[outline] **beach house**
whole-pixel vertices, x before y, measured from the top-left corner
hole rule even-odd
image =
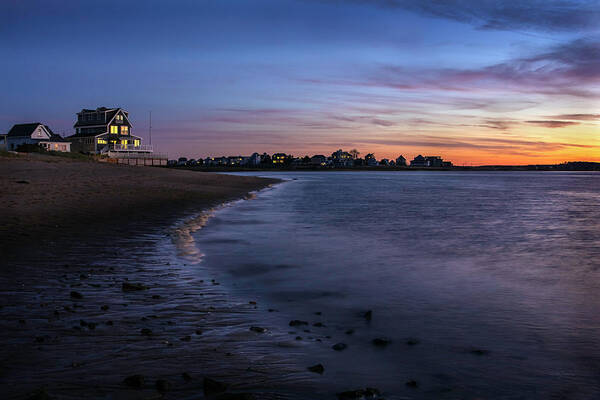
[[[35,123],[15,124],[5,136],[5,142],[4,146],[6,150],[14,151],[18,150],[21,145],[39,145],[49,151],[53,151],[70,152],[70,148],[71,142],[67,141],[57,134],[54,134],[48,126],[38,122]]]
[[[147,145],[142,145],[142,138],[132,134],[132,125],[129,119],[129,113],[125,110],[121,108],[112,108],[101,107],[94,109],[83,109],[77,113],[77,120],[74,125],[76,133],[68,138],[72,143],[72,150],[85,153],[94,154],[102,154],[110,152],[133,152],[152,153],[152,147]]]
[[[405,157],[402,155],[400,155],[396,160],[396,166],[401,166],[403,167],[407,165],[407,161]]]

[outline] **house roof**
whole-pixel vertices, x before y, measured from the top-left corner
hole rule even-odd
[[[78,117],[78,119],[74,126],[75,128],[80,127],[99,126],[103,126],[107,125],[118,112],[121,111],[125,114],[126,118],[128,118],[128,113],[120,107],[113,108],[100,107],[94,110],[92,109],[82,109],[77,115],[84,113],[86,114],[95,112],[100,113],[106,112],[106,120],[96,120],[80,121]]]
[[[11,137],[30,136],[38,126],[43,124],[36,122],[37,123],[16,124],[11,128],[7,135]],[[47,131],[52,134],[52,131],[46,126]]]

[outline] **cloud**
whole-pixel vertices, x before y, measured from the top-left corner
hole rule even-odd
[[[526,121],[527,123],[545,127],[548,128],[561,128],[573,125],[577,125],[580,123],[578,122],[569,121],[553,120],[533,120],[529,121]]]
[[[405,91],[428,90],[446,92],[455,92],[462,95],[469,93],[479,93],[487,91],[506,91],[516,93],[539,94],[549,96],[567,96],[585,98],[595,98],[600,97],[598,90],[600,81],[600,37],[594,38],[577,39],[570,42],[558,45],[532,56],[518,58],[476,69],[435,68],[415,70],[396,65],[382,65],[377,70],[366,73],[363,79],[354,83],[369,86],[376,86]],[[467,99],[469,103],[480,101],[479,109],[487,105],[480,100]]]
[[[600,19],[600,7],[597,0],[578,1],[572,0],[480,0],[476,1],[464,0],[347,0],[353,3],[370,4],[382,7],[403,9],[427,16],[452,20],[473,25],[481,29],[540,31],[548,32],[563,31],[597,31]]]
[[[600,120],[600,114],[562,114],[558,115],[548,116],[546,118],[552,119],[565,120],[589,121]]]

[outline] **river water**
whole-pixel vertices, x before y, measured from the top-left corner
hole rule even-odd
[[[192,253],[235,297],[257,301],[257,324],[266,329],[273,351],[304,368],[319,363],[325,368],[323,375],[308,372],[313,382],[309,387],[300,381],[294,394],[301,398],[330,398],[338,391],[376,386],[387,399],[418,398],[462,399],[600,399],[600,175],[596,173],[501,172],[263,172],[254,174],[287,180],[253,198],[217,210],[202,229],[192,232],[196,251]],[[388,346],[373,345],[374,338],[387,338]],[[306,321],[309,325],[289,326],[290,319]],[[331,349],[336,342],[348,345],[342,352]],[[363,313],[372,310],[370,321]],[[415,380],[416,387],[405,384]]]

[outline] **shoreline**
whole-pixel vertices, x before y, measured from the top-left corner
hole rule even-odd
[[[269,339],[248,329],[256,319],[256,304],[232,302],[225,289],[211,279],[209,271],[190,267],[178,256],[164,248],[175,247],[168,230],[204,210],[244,198],[248,193],[268,187],[278,180],[224,176],[151,168],[108,165],[26,157],[22,159],[0,160],[2,189],[14,184],[26,171],[31,182],[16,184],[18,188],[25,187],[39,193],[35,177],[49,165],[65,169],[53,169],[52,178],[57,179],[81,170],[94,173],[150,175],[160,180],[166,175],[173,185],[172,176],[183,173],[189,177],[177,179],[201,181],[204,186],[180,198],[172,193],[169,197],[176,200],[165,208],[148,199],[135,203],[143,209],[131,215],[116,229],[105,231],[123,217],[122,212],[94,226],[87,226],[88,217],[54,226],[55,218],[62,218],[64,213],[49,215],[44,223],[40,223],[40,213],[25,214],[26,206],[14,209],[18,217],[2,228],[2,246],[12,251],[3,253],[4,262],[0,273],[2,349],[0,353],[0,384],[4,397],[18,399],[41,398],[77,399],[114,397],[120,399],[157,398],[170,399],[195,398],[206,392],[205,377],[228,384],[227,394],[253,393],[261,398],[280,398],[290,375],[306,374],[272,354],[261,354],[253,359],[251,350],[264,348],[260,343]],[[128,386],[123,380],[132,375],[141,375],[146,379],[137,387]],[[43,194],[53,200],[68,195],[58,189]],[[96,199],[80,206],[92,216]],[[130,206],[140,197],[126,195],[122,202]],[[127,283],[143,285],[141,290],[126,290]],[[18,194],[2,191],[3,202]],[[27,204],[35,204],[37,199],[25,197]],[[38,221],[39,226],[29,226],[30,221]],[[56,234],[59,229],[67,229],[68,233]],[[154,181],[152,189],[162,186]],[[282,378],[285,383],[273,384]]]

